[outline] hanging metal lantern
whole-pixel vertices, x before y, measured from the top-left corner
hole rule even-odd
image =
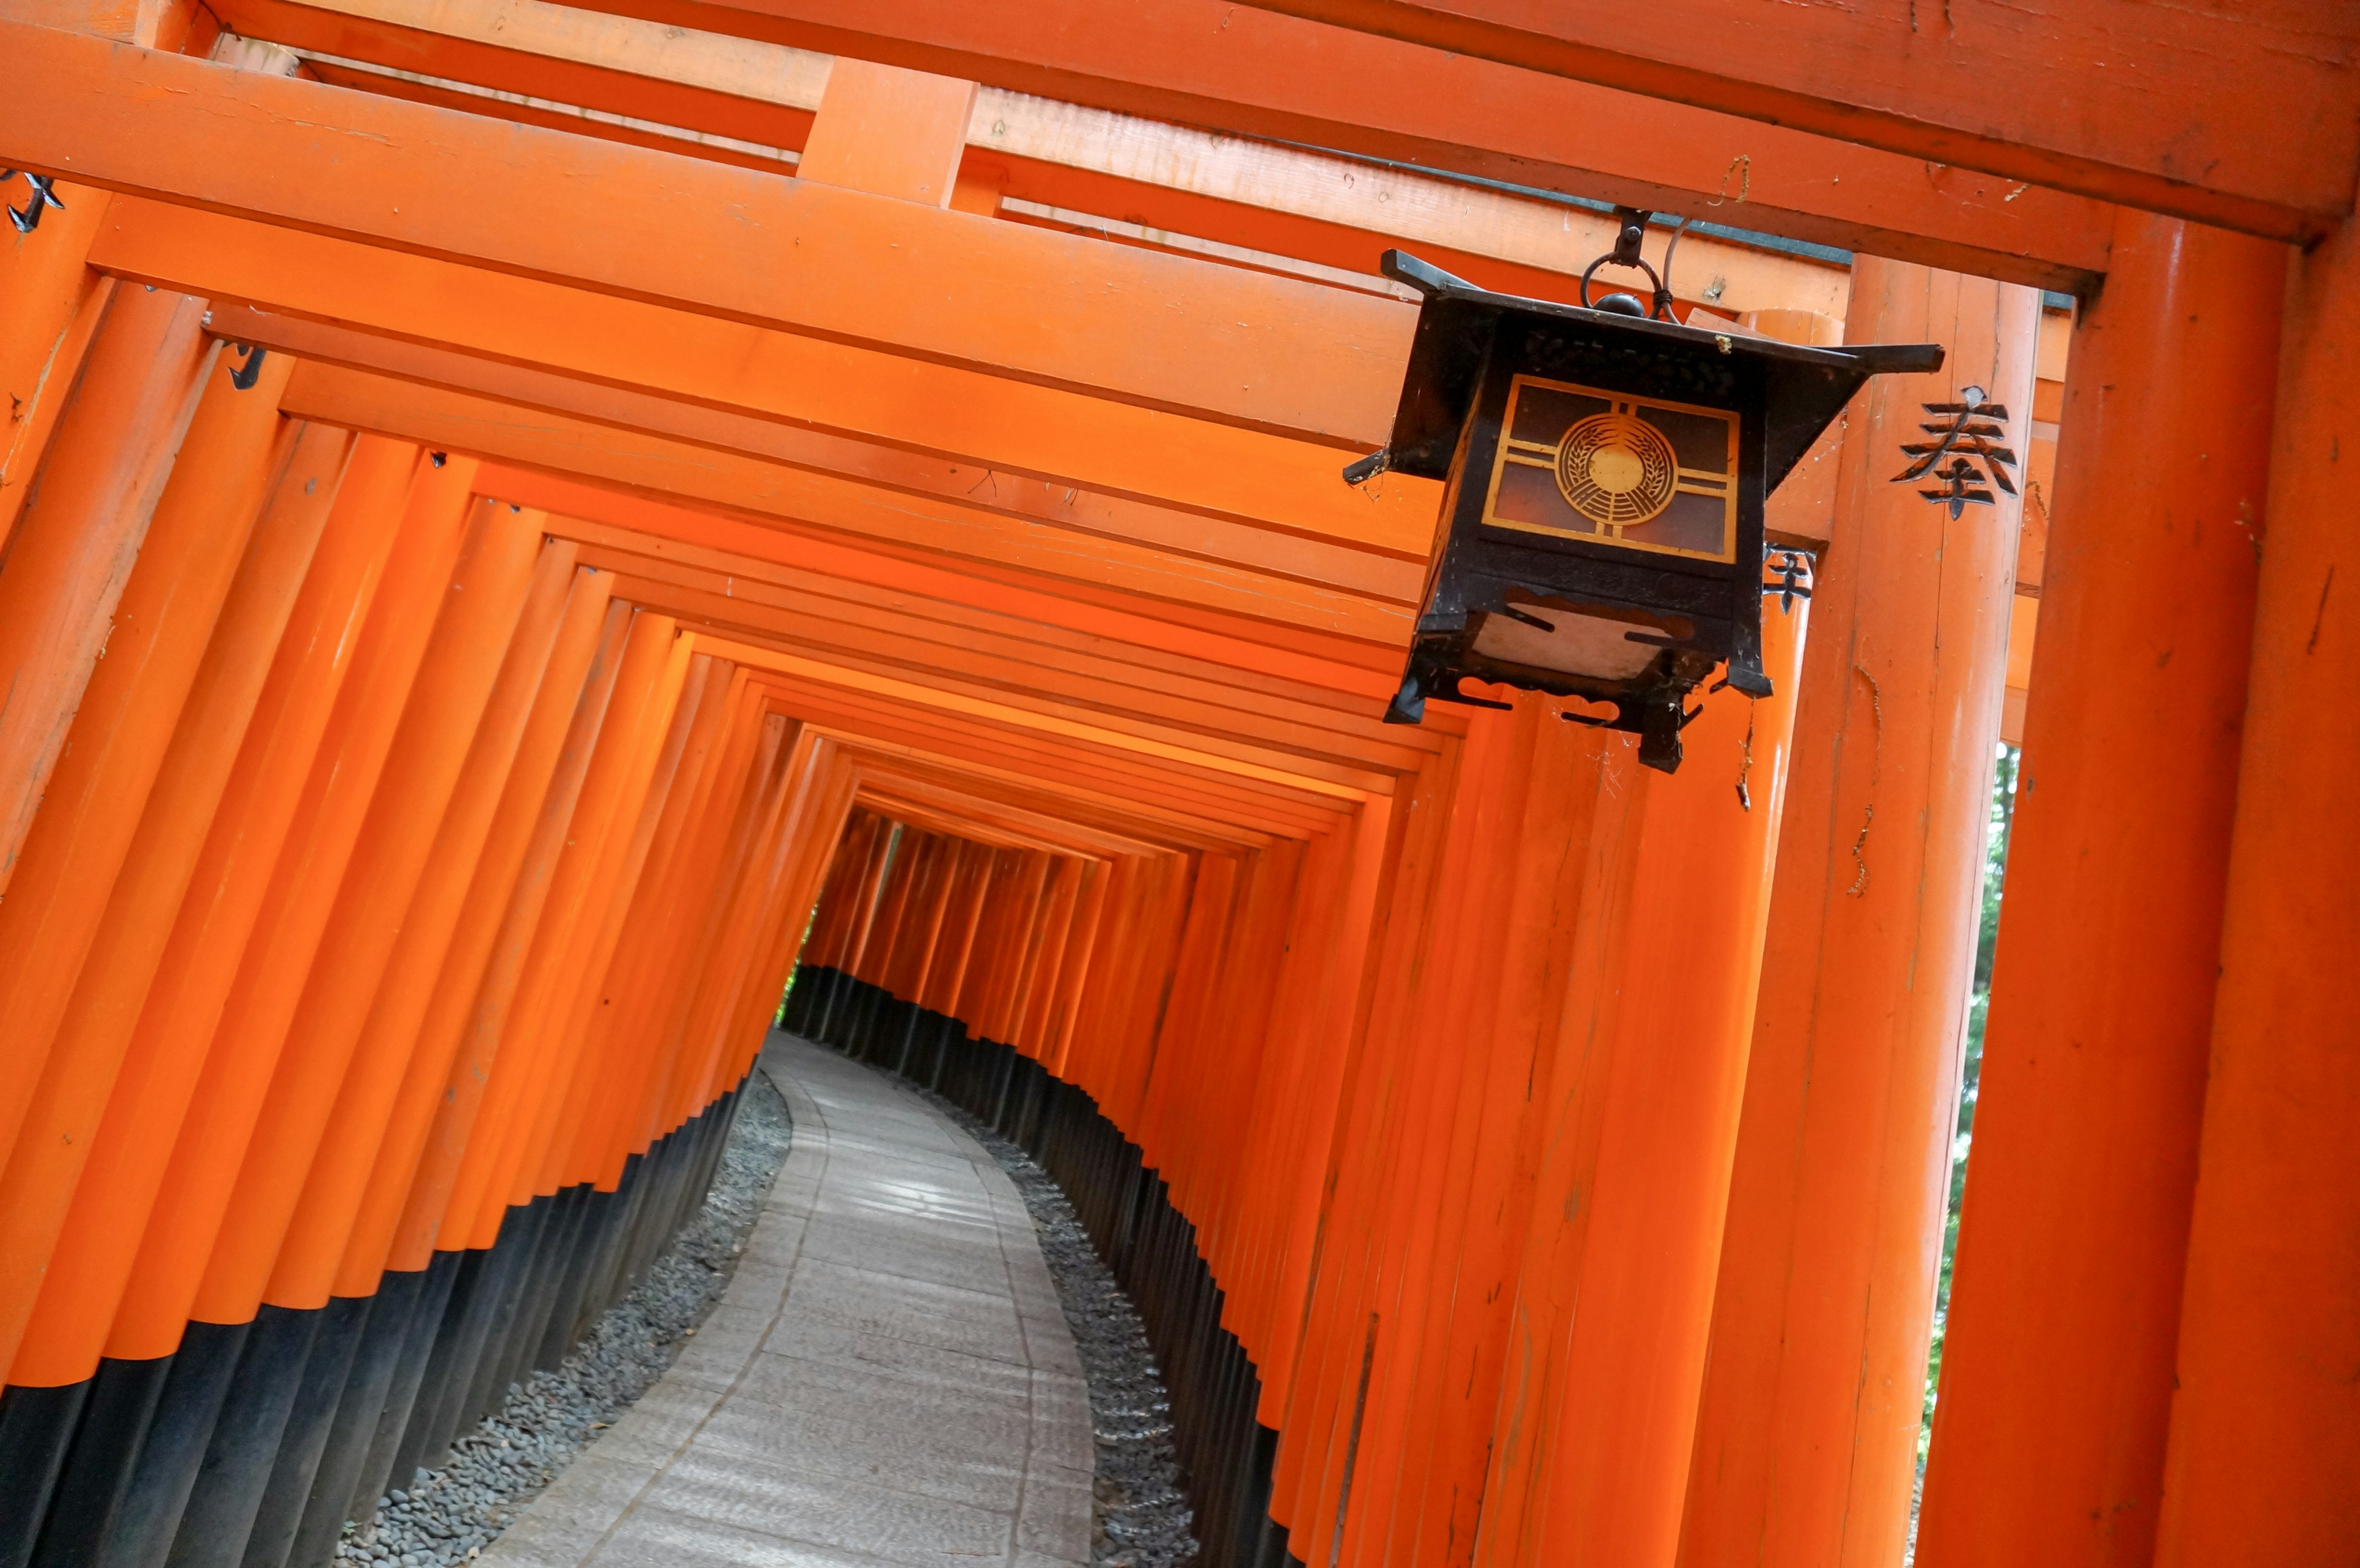
[[[1937,344],[1819,348],[1688,327],[1669,319],[1670,293],[1656,278],[1652,304],[1617,294],[1589,309],[1489,292],[1392,250],[1382,270],[1425,296],[1391,442],[1346,470],[1354,484],[1387,469],[1446,481],[1436,539],[1404,681],[1384,718],[1417,724],[1429,699],[1500,707],[1458,690],[1464,678],[1611,704],[1612,714],[1566,716],[1640,735],[1640,762],[1668,772],[1677,768],[1688,694],[1725,666],[1724,683],[1756,698],[1772,691],[1759,658],[1765,498],[1872,374],[1939,370],[1944,351]],[[1623,210],[1623,241],[1607,260],[1635,264],[1647,214]]]

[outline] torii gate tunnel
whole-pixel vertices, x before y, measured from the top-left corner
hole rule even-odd
[[[1139,1305],[1165,1372],[1206,1563],[1688,1568],[2318,1568],[2360,1561],[2360,9],[2340,0],[2228,5],[1677,0],[1624,8],[1487,0],[0,0],[0,1565],[324,1565],[345,1528],[629,1291],[700,1201],[773,1020],[958,1102],[1038,1155]],[[1389,440],[1420,305],[1379,263],[1394,247],[1483,289],[1567,305],[1629,227],[1684,329],[1808,346],[1938,343],[1942,367],[1875,376],[1768,499],[1760,694],[1697,685],[1668,773],[1579,698],[1476,682],[1392,725],[1446,486],[1363,460]],[[1945,1238],[1969,1038],[1982,1050],[1953,1263]],[[2019,771],[2003,883],[1984,884],[1998,757]],[[1735,494],[1681,451],[1656,479]],[[1513,430],[1534,485],[1565,463]]]

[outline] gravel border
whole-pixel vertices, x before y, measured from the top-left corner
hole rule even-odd
[[[718,1302],[789,1148],[792,1127],[784,1099],[763,1070],[749,1074],[706,1203],[652,1266],[643,1282],[605,1314],[555,1371],[535,1371],[511,1389],[502,1410],[457,1441],[445,1468],[418,1471],[409,1485],[390,1491],[366,1525],[347,1525],[337,1552],[340,1561],[414,1568],[441,1568],[475,1559],[568,1464],[666,1371],[684,1341]]]
[[[1104,1568],[1167,1568],[1194,1561],[1199,1551],[1174,1446],[1168,1398],[1139,1316],[1094,1247],[1060,1186],[1022,1149],[938,1093],[903,1083],[950,1117],[981,1145],[1012,1181],[1038,1231],[1041,1247],[1075,1341],[1087,1388],[1095,1441],[1094,1501],[1090,1562]]]

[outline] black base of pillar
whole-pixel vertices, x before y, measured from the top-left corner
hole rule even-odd
[[[191,1323],[176,1354],[149,1361],[104,1360],[92,1378],[60,1388],[7,1387],[0,1395],[0,1568],[328,1568],[346,1520],[369,1515],[382,1494],[443,1454],[536,1365],[553,1366],[647,1269],[705,1197],[738,1105],[735,1090],[628,1161],[617,1191],[570,1190],[510,1210],[492,1249],[438,1253],[425,1269],[386,1273],[370,1297],[335,1297],[316,1310],[264,1305],[250,1324]]]

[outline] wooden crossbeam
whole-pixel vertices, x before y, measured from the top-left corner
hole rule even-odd
[[[1757,0],[1672,0],[1643,8],[1541,4],[1539,0],[1261,0],[1264,9],[1368,35],[1622,89],[2281,239],[2315,238],[2352,209],[2360,164],[2360,10],[2336,0],[2247,6],[2158,5],[2141,0],[2079,0],[2072,5],[2027,9],[2001,0],[1950,0],[1932,26],[1911,0],[1878,0],[1837,10]]]
[[[908,681],[759,645],[707,634],[696,634],[695,648],[782,678],[801,687],[831,689],[910,711],[930,713],[944,723],[964,722],[1129,755],[1131,759],[1220,777],[1231,782],[1327,799],[1343,804],[1393,792],[1393,779],[1386,775],[1314,766],[1298,768],[1245,755],[1231,755],[1148,733],[1128,731],[1020,708],[976,695]]]
[[[1022,6],[978,6],[962,0],[600,0],[593,8],[632,19],[906,65],[1054,100],[1219,132],[1391,159],[1716,219],[1760,230],[2056,289],[2079,289],[2103,270],[2112,218],[2105,203],[1705,110],[1335,28],[1222,0],[1155,0],[1154,4],[1038,0]],[[714,128],[768,125],[767,136],[792,135],[799,107],[781,106],[766,118],[742,81],[743,63],[670,65],[662,49],[630,47],[635,32],[604,37],[571,18],[542,25],[522,5],[498,7],[499,33],[520,35],[499,59],[488,19],[429,21],[422,0],[337,0],[314,7],[273,0],[227,0],[222,13],[233,27],[305,48],[432,74],[550,95],[570,102]]]
[[[1182,670],[1153,663],[1133,650],[1091,643],[956,604],[861,591],[861,584],[738,557],[694,561],[654,553],[622,530],[563,517],[548,524],[553,535],[581,540],[580,561],[633,584],[624,596],[643,602],[661,592],[679,617],[762,629],[823,647],[846,646],[912,668],[956,668],[979,659],[1000,669],[1000,682],[1037,691],[1069,691],[1084,707],[1138,705],[1142,710],[1228,732],[1249,714],[1242,732],[1307,749],[1363,748],[1371,760],[1388,757],[1405,767],[1404,753],[1437,752],[1444,743],[1438,731],[1382,724],[1376,705],[1311,690],[1276,691],[1217,666],[1192,664]]]
[[[1129,801],[1113,800],[1059,780],[1018,779],[974,763],[956,764],[871,740],[857,743],[863,777],[886,779],[901,789],[955,792],[972,800],[990,800],[1052,818],[1061,816],[1089,822],[1146,840],[1197,850],[1226,851],[1249,850],[1272,843],[1273,834],[1265,830]]]
[[[768,327],[1354,449],[1381,445],[1388,431],[1415,311],[1393,300],[656,151],[220,65],[77,34],[0,21],[0,56],[10,60],[11,92],[0,100],[0,159],[98,186]]]
[[[772,711],[879,748],[895,747],[957,772],[1027,785],[1055,779],[1059,791],[1105,801],[1118,801],[1280,837],[1306,837],[1328,829],[1351,802],[1257,780],[1185,768],[1032,732],[970,721],[959,715],[921,712],[858,692],[757,670]]]
[[[293,376],[282,407],[305,417],[650,493],[678,496],[809,529],[830,530],[967,561],[995,563],[1142,600],[1202,606],[1285,643],[1344,653],[1355,642],[1389,662],[1407,640],[1410,609],[1060,528],[944,499],[883,492],[851,481],[669,440],[620,433],[608,427],[353,371],[306,363]]]
[[[296,323],[216,320],[225,335],[250,332],[298,354],[360,364],[523,403],[754,452],[780,461],[900,483],[837,443],[793,440],[787,430],[841,436],[1065,489],[1100,493],[1372,552],[1415,569],[1353,586],[1404,600],[1414,595],[1430,539],[1439,485],[1394,474],[1356,491],[1340,484],[1338,454],[1326,446],[663,307],[146,200],[116,200],[91,252],[92,265],[115,276],[296,317]],[[556,393],[521,375],[426,376],[421,354],[381,347],[359,359],[303,323],[327,323],[413,345],[453,347],[508,369],[553,371],[608,391]],[[716,435],[714,423],[648,408],[647,398],[667,398],[787,428]],[[1120,535],[1131,531],[1120,517],[1068,515],[1057,520]],[[1241,563],[1324,580],[1325,569],[1241,558]],[[945,487],[966,495],[981,475],[945,475]]]
[[[949,690],[967,690],[1012,705],[1120,727],[1142,721],[1154,733],[1188,732],[1216,749],[1235,740],[1313,763],[1406,770],[1415,768],[1430,747],[1404,744],[1399,728],[1385,735],[1372,721],[1358,735],[1343,727],[1316,728],[1254,708],[1121,684],[1086,666],[1028,659],[1009,648],[965,647],[926,637],[906,627],[882,628],[663,578],[619,574],[618,595],[723,633],[765,633],[774,643],[850,668],[920,679]]]
[[[843,685],[924,708],[955,710],[1005,724],[1086,740],[1091,743],[1343,798],[1392,793],[1393,769],[1281,749],[1135,717],[1121,711],[1087,712],[1022,692],[994,689],[983,682],[931,671],[920,681],[891,674],[880,661],[832,650],[821,657],[763,645],[759,667],[815,681]],[[700,648],[731,659],[753,645],[718,634],[700,634]]]
[[[938,618],[953,605],[1025,625],[1031,636],[1072,646],[1104,647],[1132,661],[1182,672],[1218,670],[1222,680],[1293,699],[1381,708],[1398,682],[1398,656],[1380,668],[1284,648],[1233,634],[1233,628],[1175,617],[1164,606],[1133,598],[1101,597],[1074,585],[821,533],[785,530],[768,522],[592,483],[569,475],[487,463],[478,473],[479,491],[567,518],[578,537],[649,555],[792,584],[804,572],[924,603]],[[586,523],[612,529],[605,536],[577,531]],[[1427,725],[1453,724],[1447,713]]]
[[[1613,245],[1612,216],[1497,190],[989,88],[978,94],[967,134],[969,167],[1011,200],[1125,220],[1164,231],[1371,273],[1386,245],[1405,245],[1448,269],[1505,291],[1562,296],[1587,262]],[[756,158],[738,143],[800,149],[828,80],[830,56],[593,13],[541,0],[500,0],[459,8],[432,0],[242,0],[226,10],[235,27],[305,49],[311,71],[324,80],[543,125],[569,123],[547,104],[577,104],[574,129],[729,159]],[[1698,234],[1683,245],[1689,296],[1719,280],[1722,310],[1772,305],[1841,314],[1843,268]],[[653,138],[649,123],[732,139],[732,147]]]
[[[659,435],[880,487],[997,513],[1399,604],[1415,601],[1424,561],[1100,492],[979,463],[905,452],[570,376],[247,308],[216,305],[210,322],[216,336],[316,361],[623,430]]]

